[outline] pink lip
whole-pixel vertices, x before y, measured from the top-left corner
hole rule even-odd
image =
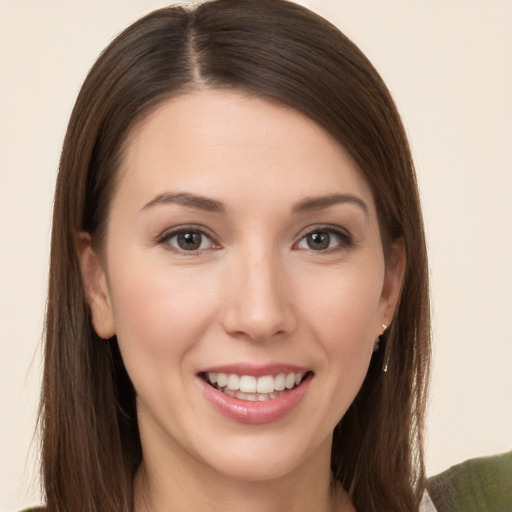
[[[227,418],[233,421],[244,424],[259,425],[275,422],[292,412],[299,404],[306,393],[312,378],[312,374],[308,374],[299,386],[285,392],[277,398],[265,401],[249,401],[237,399],[229,396],[216,389],[206,382],[199,375],[197,379],[202,387],[204,395],[214,408]],[[255,375],[253,371],[249,372],[245,369],[241,374],[239,365],[236,371],[226,371],[227,367],[223,366],[221,371],[228,373],[234,373],[240,375]],[[273,375],[282,372],[278,371],[274,373],[275,369],[270,372],[268,367],[260,375]],[[286,370],[281,373],[290,372],[294,370]],[[212,372],[217,370],[211,369]]]
[[[216,373],[221,373],[241,375],[249,375],[259,377],[270,375],[276,376],[280,373],[307,373],[310,369],[303,367],[293,365],[276,363],[278,364],[257,365],[245,363],[233,364],[221,365],[200,370],[198,373],[207,373],[211,372]]]

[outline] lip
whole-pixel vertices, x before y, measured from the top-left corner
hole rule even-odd
[[[229,364],[206,368],[199,370],[198,374],[202,374],[211,372],[216,373],[221,373],[241,375],[249,375],[259,377],[270,375],[274,376],[280,373],[307,373],[311,369],[305,367],[287,364],[276,363],[278,364],[257,365],[245,363],[239,364]]]
[[[313,375],[311,371],[300,384],[277,398],[265,401],[249,401],[237,399],[227,395],[208,384],[199,374],[197,378],[207,401],[219,412],[229,420],[248,425],[260,425],[276,422],[292,412],[300,403],[306,394]],[[274,367],[267,367],[260,372],[254,373],[254,366],[250,372],[247,368],[241,368],[239,365],[235,367],[225,366],[209,369],[208,371],[260,376],[282,373]],[[292,370],[289,368],[298,368],[287,365],[278,367],[287,369],[282,372],[307,371],[303,369]]]

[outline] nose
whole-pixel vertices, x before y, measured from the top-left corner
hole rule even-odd
[[[265,254],[263,252],[241,255],[230,269],[226,280],[227,288],[227,296],[224,304],[223,327],[230,335],[255,341],[265,341],[282,337],[292,332],[296,326],[296,317],[293,306],[293,295],[292,284],[277,256],[270,252]]]

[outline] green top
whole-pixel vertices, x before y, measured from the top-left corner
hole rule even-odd
[[[452,467],[440,474],[429,479],[429,494],[436,507],[438,512],[512,512],[512,451],[501,455],[472,459]]]

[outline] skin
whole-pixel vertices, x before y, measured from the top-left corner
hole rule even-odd
[[[135,482],[136,510],[199,510],[248,512],[353,510],[344,490],[330,486],[330,457],[332,430],[352,402],[366,375],[375,339],[392,318],[402,282],[404,255],[399,243],[392,248],[390,262],[386,267],[372,192],[349,155],[318,126],[298,112],[241,93],[202,90],[166,101],[131,131],[109,215],[106,242],[98,253],[86,232],[79,235],[80,258],[95,329],[104,339],[116,334],[124,362],[136,391],[143,460]],[[245,425],[224,417],[204,398],[196,373],[208,366],[247,362],[254,364],[287,363],[306,367],[314,373],[306,393],[296,408],[277,421],[261,425]],[[163,194],[193,194],[222,203],[222,212],[157,199]],[[316,208],[296,209],[306,200],[337,194],[357,198]],[[195,234],[202,240],[199,250],[184,250],[177,244],[176,229]],[[311,244],[313,232],[331,239],[326,250]]]

